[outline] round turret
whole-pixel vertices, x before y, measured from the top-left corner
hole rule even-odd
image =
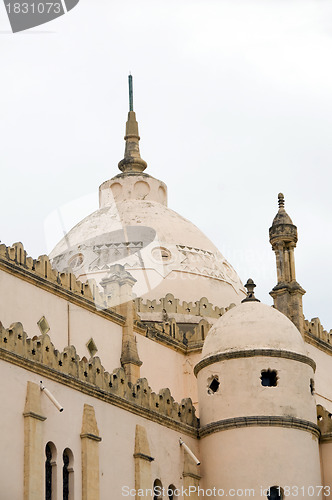
[[[320,484],[317,417],[313,386],[315,363],[308,357],[301,334],[291,321],[280,312],[259,302],[250,294],[247,299],[223,315],[211,329],[205,341],[200,362],[195,367],[198,383],[202,446],[202,475],[207,484],[213,483],[226,490],[237,485],[255,489],[255,497],[268,498],[260,493],[260,488],[266,489],[273,486],[285,487],[293,483],[295,466],[300,485]],[[275,461],[268,460],[273,454]],[[281,464],[277,469],[275,463]]]

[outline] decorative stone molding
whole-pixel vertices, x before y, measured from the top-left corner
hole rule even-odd
[[[222,431],[243,427],[266,427],[270,426],[277,427],[285,427],[299,429],[310,433],[318,439],[320,436],[320,430],[318,426],[312,422],[293,417],[281,416],[250,416],[248,417],[239,417],[222,420],[208,424],[199,430],[199,437],[203,438],[211,434]]]
[[[300,362],[307,364],[312,367],[315,372],[316,368],[316,363],[310,358],[306,356],[295,353],[290,351],[286,351],[273,349],[255,349],[251,350],[245,350],[229,352],[225,353],[221,353],[213,355],[201,360],[194,368],[194,373],[197,377],[198,372],[205,367],[220,361],[242,358],[255,357],[259,356],[274,357],[294,360]]]
[[[123,368],[118,368],[110,374],[103,367],[98,357],[93,357],[89,361],[84,357],[80,359],[73,346],[67,347],[61,352],[55,349],[47,334],[31,339],[27,336],[21,323],[16,323],[5,329],[0,322],[0,358],[26,369],[70,387],[83,393],[97,398],[133,413],[171,428],[182,431],[191,435],[197,436],[198,420],[195,415],[195,409],[190,398],[183,399],[180,403],[175,402],[169,389],[161,389],[158,394],[153,392],[145,378],[139,379],[133,385],[129,380]]]

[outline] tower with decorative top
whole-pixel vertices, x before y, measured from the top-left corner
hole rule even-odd
[[[296,280],[294,251],[298,238],[297,228],[294,224],[284,208],[285,202],[283,193],[279,193],[278,198],[279,209],[269,230],[269,239],[276,256],[277,275],[278,283],[270,293],[274,300],[274,305],[278,310],[286,315],[297,327],[303,336],[304,334],[304,318],[303,313],[302,298],[305,293],[305,291]]]

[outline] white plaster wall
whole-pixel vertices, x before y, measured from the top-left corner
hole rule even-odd
[[[194,364],[183,354],[145,337],[141,335],[136,334],[139,356],[143,364],[141,367],[141,377],[147,379],[153,391],[158,393],[160,389],[168,387],[171,391],[172,396],[179,402],[184,398],[191,397],[193,402],[197,400],[197,385],[193,370]]]
[[[290,416],[317,422],[315,399],[310,390],[310,380],[313,376],[313,369],[308,365],[290,359],[262,357],[240,358],[219,362],[203,368],[198,374],[198,384],[201,426],[211,422],[236,417],[266,415],[281,415]],[[274,387],[262,387],[261,382],[261,371],[266,369],[276,370],[278,375],[278,385]],[[213,375],[218,375],[220,383],[218,391],[213,394],[208,394],[208,379]]]
[[[293,486],[304,487],[306,494],[297,498],[311,498],[307,492],[309,486],[318,486],[322,485],[320,465],[318,442],[309,432],[295,429],[276,427],[250,427],[229,430],[213,434],[202,439],[200,444],[202,465],[201,470],[203,478],[202,482],[203,488],[215,486],[226,491],[232,488],[254,488],[257,493],[254,498],[267,498],[259,495],[261,486],[267,488],[274,486]],[[315,490],[314,498],[322,498]],[[234,498],[240,498],[240,494]],[[293,498],[291,495],[285,498]]]
[[[320,404],[324,407],[330,412],[332,412],[332,386],[330,378],[328,374],[332,373],[332,356],[317,348],[309,344],[306,344],[307,349],[310,357],[316,362],[315,385],[316,398],[317,404]]]
[[[181,436],[198,456],[198,444],[195,438],[189,437],[113,406],[102,401],[86,395],[6,362],[0,360],[0,374],[2,382],[0,386],[1,408],[0,421],[1,451],[5,450],[5,458],[0,469],[1,500],[10,500],[23,498],[23,430],[24,420],[23,413],[26,394],[27,380],[37,383],[42,379],[44,384],[63,405],[64,411],[60,414],[45,395],[41,393],[42,413],[48,418],[43,424],[43,439],[45,446],[48,441],[52,441],[58,449],[58,499],[62,488],[61,462],[63,450],[68,447],[72,450],[74,457],[74,468],[75,498],[81,498],[81,446],[80,437],[84,402],[94,406],[101,439],[100,446],[100,468],[101,500],[118,500],[121,496],[122,487],[127,485],[134,488],[134,441],[136,424],[142,425],[146,428],[152,456],[156,459],[151,463],[153,479],[159,477],[165,487],[172,483],[178,487],[182,485],[183,451],[178,444]]]
[[[122,339],[122,327],[116,324],[111,321],[101,317],[78,306],[70,304],[70,341],[75,347],[80,356],[85,356],[89,359],[90,355],[86,345],[90,338],[93,338],[98,349],[96,356],[100,357],[103,365],[107,370],[112,370],[120,366],[120,362]]]

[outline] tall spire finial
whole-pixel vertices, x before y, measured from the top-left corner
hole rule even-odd
[[[270,293],[274,300],[274,307],[284,314],[296,325],[300,332],[304,335],[304,319],[303,312],[302,297],[306,291],[296,282],[295,267],[295,260],[294,251],[298,238],[297,228],[296,228],[284,207],[285,203],[284,195],[279,192],[278,197],[279,210],[273,220],[272,225],[269,230],[269,239],[273,250],[276,256],[277,278],[277,284]]]
[[[284,208],[285,204],[285,201],[283,193],[279,193],[278,196],[278,203],[279,209]]]
[[[138,129],[138,124],[136,120],[136,116],[133,110],[133,79],[130,73],[128,77],[129,89],[129,108],[128,119],[126,125],[126,134],[124,138],[126,142],[124,158],[119,162],[118,166],[121,171],[125,173],[141,173],[146,169],[147,163],[141,158],[139,148],[139,141],[140,139]]]
[[[129,111],[133,111],[133,79],[131,73],[130,73],[128,77],[129,91]]]

